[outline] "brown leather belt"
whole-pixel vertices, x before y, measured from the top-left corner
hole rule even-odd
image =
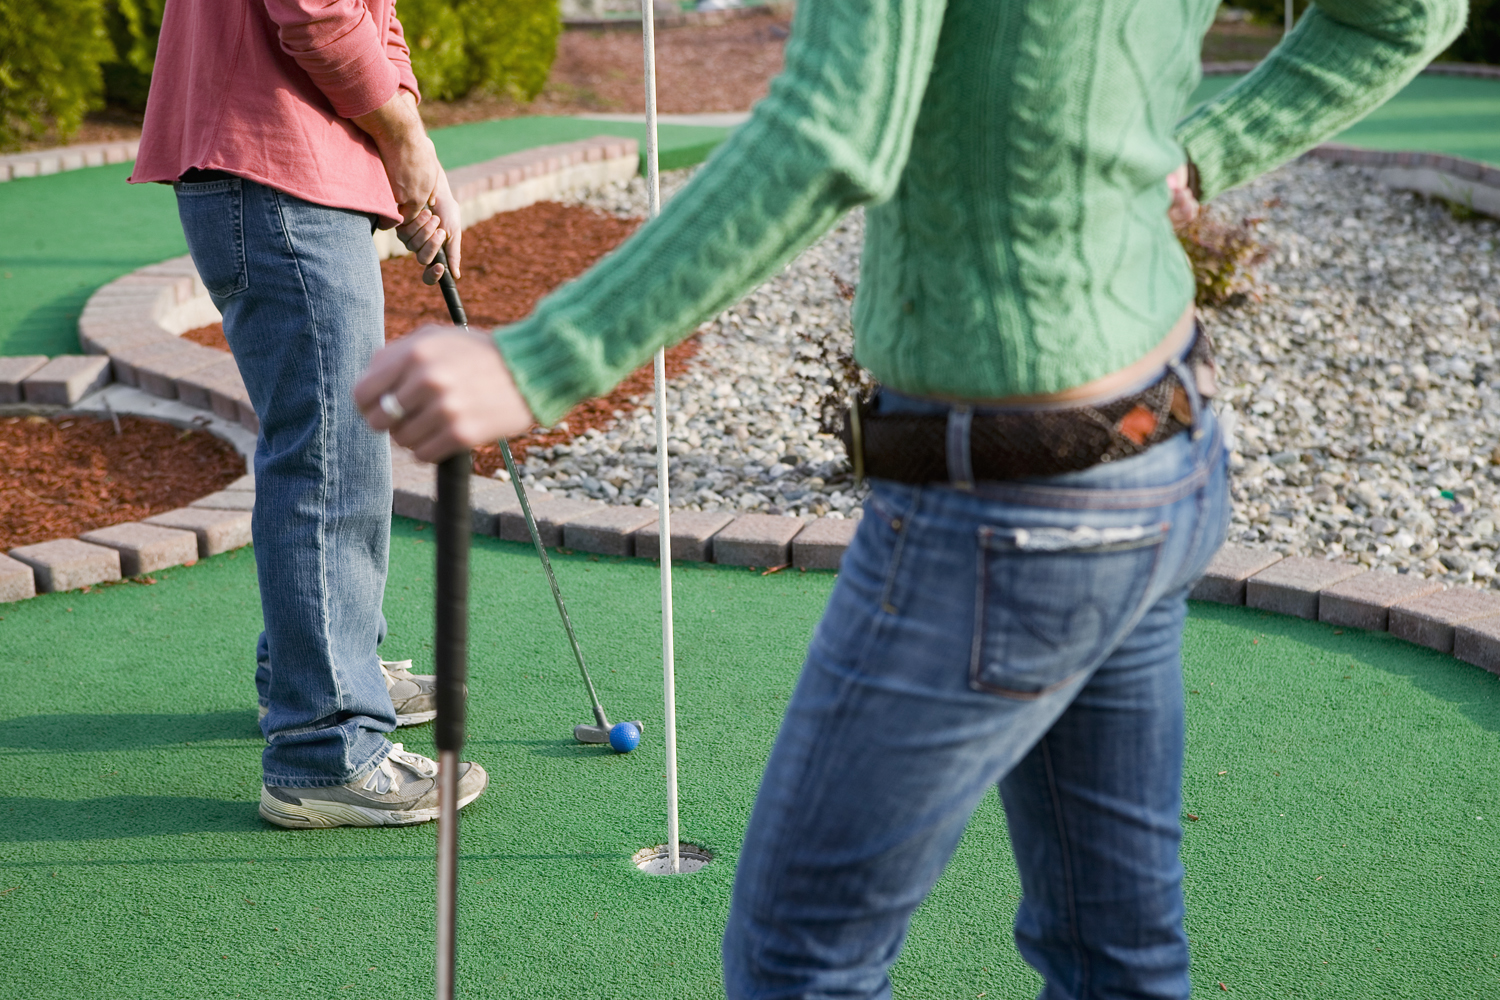
[[[1056,409],[988,410],[955,404],[945,413],[880,413],[871,401],[845,411],[839,434],[850,456],[856,478],[880,478],[915,484],[944,482],[963,487],[979,482],[1057,475],[1136,455],[1192,426],[1192,399],[1175,369],[1170,368],[1162,378],[1144,390],[1105,403]],[[1214,396],[1214,368],[1211,339],[1201,329],[1179,369],[1188,372],[1201,399]]]

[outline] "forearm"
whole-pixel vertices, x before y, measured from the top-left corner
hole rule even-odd
[[[528,320],[497,332],[496,340],[532,412],[545,424],[556,420],[577,401],[605,392],[661,346],[678,340],[772,274],[852,206],[890,195],[904,166],[942,20],[942,3],[931,0],[806,0],[799,7],[785,68],[753,115],[663,213],[583,277],[545,299]]]
[[[1217,98],[1196,110],[1179,124],[1176,135],[1197,168],[1203,196],[1209,197],[1249,180],[1345,129],[1395,94],[1457,35],[1464,25],[1467,0],[1331,0],[1309,9],[1299,24],[1253,72]]]
[[[350,119],[361,129],[370,135],[383,156],[389,151],[393,153],[410,144],[426,141],[426,135],[414,95],[404,89],[398,88],[392,96],[379,107],[365,114],[355,116]]]

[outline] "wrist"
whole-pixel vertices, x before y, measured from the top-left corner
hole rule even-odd
[[[350,119],[371,137],[383,154],[427,142],[425,131],[412,94],[399,87],[394,95],[382,106],[369,113]]]

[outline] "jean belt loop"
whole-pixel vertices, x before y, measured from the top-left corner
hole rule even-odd
[[[971,432],[973,408],[966,404],[956,404],[949,409],[946,439],[948,473],[953,488],[965,490],[973,490],[974,482],[972,455]]]
[[[1189,400],[1191,412],[1192,426],[1191,436],[1194,441],[1200,440],[1206,430],[1202,417],[1203,401],[1199,391],[1196,379],[1182,359],[1174,359],[1168,362],[1168,366],[1177,378]]]

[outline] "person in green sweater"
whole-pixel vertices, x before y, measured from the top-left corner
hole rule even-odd
[[[545,299],[528,319],[485,336],[429,327],[377,354],[355,394],[368,422],[427,460],[557,419],[736,301],[855,206],[867,206],[861,279],[854,305],[857,360],[880,381],[878,396],[853,411],[845,440],[872,490],[775,744],[740,853],[724,945],[724,981],[730,998],[885,998],[910,917],[938,879],[980,797],[998,784],[1024,891],[1013,929],[1022,956],[1044,976],[1043,997],[1187,997],[1189,985],[1179,852],[1183,731],[1180,643],[1188,592],[1222,541],[1228,518],[1226,450],[1211,409],[1211,358],[1192,316],[1193,279],[1168,219],[1287,160],[1377,108],[1452,40],[1465,23],[1465,0],[1319,0],[1255,72],[1182,119],[1218,0],[1102,0],[1088,5],[1022,0],[801,0],[781,75],[751,117],[656,219],[584,276]]]

